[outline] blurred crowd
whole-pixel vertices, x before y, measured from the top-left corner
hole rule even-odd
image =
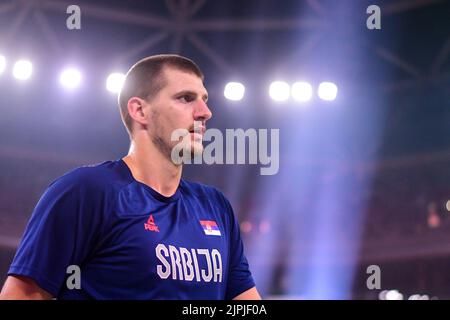
[[[364,229],[363,236],[365,240],[410,236],[450,230],[450,222],[447,202],[450,198],[450,191],[447,183],[450,179],[450,169],[446,167],[445,163],[438,164],[415,166],[406,168],[401,166],[397,168],[379,169],[374,172],[362,173],[363,180],[365,174],[372,176],[368,181],[364,198],[361,205],[357,206],[357,193],[349,187],[347,191],[348,202],[347,207],[354,205],[354,209],[358,215],[362,215],[364,223]],[[42,160],[16,159],[2,158],[0,162],[1,169],[0,176],[0,234],[20,236],[35,205],[45,189],[53,180],[77,165],[58,161],[50,162]],[[289,205],[282,210],[309,210],[308,199],[298,196],[299,203],[295,206]],[[356,172],[349,171],[337,179],[355,179]],[[236,213],[241,214],[241,210],[250,210],[244,201],[236,208],[242,208]],[[248,189],[245,199],[253,199],[252,189]],[[323,178],[318,184],[330,183],[327,178]],[[343,228],[348,224],[344,221]],[[302,219],[304,224],[309,222]],[[361,171],[357,175],[361,178]],[[314,201],[309,205],[314,206]],[[349,215],[343,215],[343,219]]]

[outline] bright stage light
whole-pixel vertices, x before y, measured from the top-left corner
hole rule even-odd
[[[403,300],[403,294],[401,293],[397,290],[391,290],[387,291],[385,299],[388,300]]]
[[[2,55],[0,55],[0,74],[3,73],[6,67],[6,58]]]
[[[107,80],[106,85],[107,90],[113,93],[119,93],[123,85],[125,79],[125,75],[121,73],[112,73],[108,76]]]
[[[14,64],[13,71],[13,75],[16,79],[21,80],[25,80],[30,78],[32,73],[32,64],[30,61],[26,60],[19,60]]]
[[[275,101],[279,101],[279,102],[288,100],[290,95],[290,87],[288,83],[281,81],[274,81],[276,82],[272,82],[269,88],[269,94],[271,98]]]
[[[337,85],[331,82],[322,82],[319,86],[318,91],[318,95],[320,99],[328,101],[332,101],[336,99],[338,90]]]
[[[313,92],[312,86],[309,83],[305,82],[296,82],[292,85],[291,90],[291,94],[294,100],[301,102],[305,102],[310,100],[312,96]]]
[[[224,91],[224,95],[226,99],[234,101],[238,101],[243,99],[245,92],[245,87],[242,83],[236,82],[230,82],[226,84]]]
[[[384,290],[380,292],[378,296],[379,300],[386,300],[386,295],[388,291],[389,290]]]
[[[79,86],[81,82],[81,75],[80,71],[77,70],[72,68],[70,68],[63,71],[60,76],[60,83],[65,87],[69,89],[73,89]]]

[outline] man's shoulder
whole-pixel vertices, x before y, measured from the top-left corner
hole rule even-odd
[[[100,163],[85,165],[77,167],[67,172],[52,182],[51,185],[57,184],[62,185],[82,188],[86,190],[93,191],[104,190],[113,186],[116,182],[120,182],[124,178],[121,174],[118,161],[105,161]]]

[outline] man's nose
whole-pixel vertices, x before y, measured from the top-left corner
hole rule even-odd
[[[194,119],[197,120],[201,120],[205,121],[209,120],[212,116],[212,112],[211,111],[208,107],[206,103],[202,100],[200,100],[196,105],[194,109]]]

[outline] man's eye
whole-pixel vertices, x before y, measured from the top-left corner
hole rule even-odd
[[[189,95],[184,95],[178,98],[183,102],[190,102],[194,100],[194,97],[193,97]]]

